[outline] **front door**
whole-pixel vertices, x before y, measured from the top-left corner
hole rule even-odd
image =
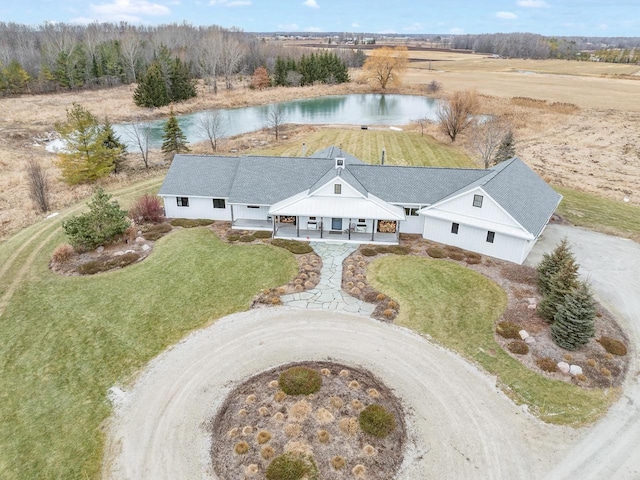
[[[342,230],[342,218],[332,218],[332,230]]]

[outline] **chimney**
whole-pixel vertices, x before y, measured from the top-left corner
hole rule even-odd
[[[382,149],[381,158],[381,165],[384,165],[385,163],[385,153],[386,153],[384,148]]]

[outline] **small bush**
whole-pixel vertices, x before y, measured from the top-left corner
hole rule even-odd
[[[241,455],[246,454],[249,450],[249,446],[247,442],[242,441],[242,442],[237,443],[234,448],[234,452],[239,455]]]
[[[376,301],[382,301],[386,299],[387,298],[385,294],[379,293],[378,293],[376,297]]]
[[[627,353],[627,348],[624,343],[620,341],[607,336],[603,336],[597,340],[603,347],[608,353],[620,356],[625,356]]]
[[[267,239],[272,237],[272,232],[270,231],[257,231],[253,233],[253,236],[256,238],[263,239]]]
[[[368,303],[375,303],[377,302],[378,292],[370,290],[366,290],[363,296],[363,300]]]
[[[398,245],[387,246],[387,251],[390,253],[397,255],[406,255],[408,254],[412,251],[409,247]]]
[[[74,249],[69,243],[64,243],[57,246],[52,255],[52,260],[54,263],[61,264],[68,262],[71,258],[74,253]]]
[[[524,355],[528,353],[529,352],[529,348],[527,344],[525,342],[521,341],[513,341],[508,344],[507,347],[510,352],[519,355]]]
[[[90,275],[118,268],[122,268],[136,262],[140,258],[138,253],[126,253],[126,254],[106,260],[97,260],[88,262],[79,266],[78,268],[78,272],[83,275]]]
[[[320,388],[322,384],[322,379],[320,375],[317,371],[304,367],[291,367],[280,374],[278,382],[283,392],[289,395],[308,395],[317,392]]]
[[[155,241],[171,231],[172,229],[171,225],[164,223],[158,224],[145,226],[142,230],[143,235],[145,239],[151,241]]]
[[[229,242],[236,242],[240,239],[240,235],[238,234],[230,234],[226,237]]]
[[[293,240],[277,239],[272,239],[271,244],[278,247],[283,248],[295,254],[307,254],[313,251],[312,247],[310,246],[308,242],[301,242]]]
[[[462,261],[466,259],[466,257],[464,253],[462,252],[449,252],[448,254],[448,258],[455,261]]]
[[[325,444],[329,443],[330,439],[330,433],[325,430],[321,430],[317,432],[317,437],[319,442]]]
[[[546,372],[555,373],[558,369],[557,364],[553,359],[546,357],[544,358],[540,358],[536,360],[536,363],[538,367],[542,370]]]
[[[266,469],[266,480],[318,480],[318,469],[312,456],[308,455],[297,455],[293,453],[286,453],[273,459],[273,460]]]
[[[439,259],[444,258],[448,255],[447,254],[444,249],[443,249],[439,247],[429,247],[425,250],[430,257]]]
[[[261,450],[261,455],[263,459],[267,460],[271,459],[275,455],[275,451],[273,447],[266,445],[268,446],[264,446]]]
[[[371,257],[377,255],[378,252],[375,249],[366,247],[360,249],[361,254],[367,257]]]
[[[513,339],[520,339],[519,331],[522,330],[520,326],[512,322],[506,321],[502,321],[497,324],[496,331],[498,334],[504,338]]]
[[[145,194],[135,200],[128,212],[129,218],[133,220],[136,224],[140,224],[148,222],[154,223],[158,223],[164,220],[164,211],[162,201],[157,195]]]
[[[256,440],[258,444],[262,444],[266,443],[272,438],[271,434],[267,431],[262,430],[258,433],[256,437]]]
[[[576,379],[581,382],[586,382],[588,379],[586,375],[582,374],[579,374],[575,376]]]
[[[180,218],[176,219],[172,219],[169,223],[173,226],[187,228],[192,228],[202,226],[207,226],[212,225],[214,221],[210,219],[187,219]]]
[[[395,429],[396,425],[395,417],[382,406],[377,404],[373,404],[366,407],[359,415],[359,423],[362,430],[367,433],[379,438],[383,438],[390,434]]]
[[[244,243],[248,243],[252,242],[257,238],[253,235],[243,235],[239,237],[239,241]]]
[[[600,373],[604,376],[607,377],[611,377],[612,374],[610,370],[605,367],[603,367],[600,369]]]
[[[339,470],[345,467],[347,461],[343,458],[345,457],[337,456],[336,456],[331,459],[331,464],[334,469]]]
[[[390,309],[387,309],[383,311],[383,315],[387,318],[392,318],[394,315],[394,311]]]
[[[473,252],[466,252],[466,256],[464,260],[467,264],[471,264],[472,265],[481,263],[481,255],[478,254]]]

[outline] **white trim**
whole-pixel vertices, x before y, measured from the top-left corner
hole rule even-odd
[[[162,198],[173,197],[183,197],[194,198],[215,199],[225,199],[225,201],[228,201],[228,197],[216,196],[199,196],[195,195],[175,194],[166,194],[162,193],[164,194],[158,194],[156,195]]]

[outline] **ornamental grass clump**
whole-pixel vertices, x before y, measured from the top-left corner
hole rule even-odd
[[[319,478],[316,463],[311,455],[286,453],[273,459],[267,468],[266,473],[266,480],[316,480]]]
[[[525,342],[521,341],[512,341],[514,342],[510,342],[507,346],[507,349],[512,353],[519,355],[525,355],[529,352],[529,348],[527,344]]]
[[[506,321],[502,321],[497,324],[496,329],[496,333],[497,333],[504,338],[511,339],[520,339],[519,331],[522,330],[520,326],[512,322]]]
[[[624,343],[618,340],[605,336],[603,336],[597,340],[608,353],[620,356],[625,356],[627,353],[627,348]]]
[[[312,247],[310,246],[308,242],[301,242],[293,240],[277,239],[272,239],[271,244],[278,247],[283,248],[295,254],[307,254],[313,251]]]
[[[214,221],[209,219],[189,219],[177,218],[170,221],[170,225],[174,226],[186,228],[192,228],[202,226],[208,226],[214,223]]]
[[[278,382],[282,391],[289,395],[307,395],[312,394],[318,391],[322,384],[322,378],[318,372],[309,368],[300,366],[298,367],[291,367],[280,374]]]
[[[365,432],[379,438],[383,438],[390,434],[396,427],[396,421],[394,415],[386,410],[383,406],[377,404],[373,404],[366,407],[359,415],[359,424],[361,429]]]

